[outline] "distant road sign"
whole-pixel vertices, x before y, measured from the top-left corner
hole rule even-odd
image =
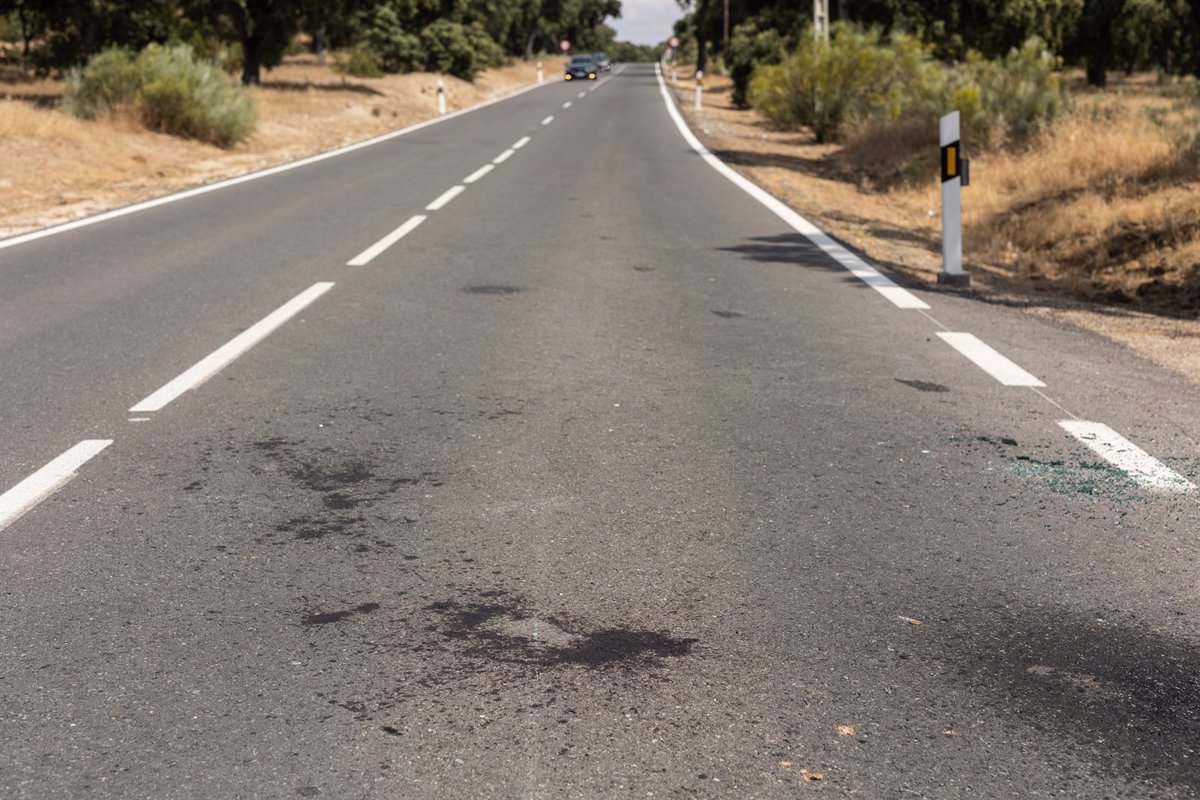
[[[569,40],[564,39],[559,42],[559,46],[561,51],[566,52],[570,50],[571,44]]]
[[[669,46],[673,49],[677,49],[680,45],[681,41],[678,36],[672,36],[668,42]]]

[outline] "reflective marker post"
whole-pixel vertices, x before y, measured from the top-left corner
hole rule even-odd
[[[943,270],[938,276],[938,283],[959,286],[968,286],[971,278],[963,271],[961,190],[964,183],[964,169],[966,162],[961,156],[960,125],[960,115],[957,110],[940,118],[940,142],[943,254]]]
[[[437,97],[438,115],[446,115],[446,99],[445,95],[444,82],[443,78],[439,77],[437,79]]]
[[[543,70],[543,63],[539,60],[536,64],[537,79],[537,83],[542,84],[544,79]]]
[[[703,70],[697,70],[695,74],[696,85],[695,90],[695,97],[694,106],[696,110],[700,110],[702,107],[702,92]]]

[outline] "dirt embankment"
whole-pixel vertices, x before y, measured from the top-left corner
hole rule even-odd
[[[258,129],[248,140],[228,150],[144,130],[132,120],[119,118],[86,122],[54,110],[62,94],[62,82],[30,80],[15,70],[0,72],[0,238],[295,159],[397,129],[436,116],[436,75],[422,73],[361,79],[341,75],[311,57],[300,56],[265,74],[262,88],[257,90],[260,108]],[[536,81],[535,62],[518,62],[483,73],[472,83],[445,77],[448,108],[454,111]],[[545,74],[549,80],[561,69],[561,59],[545,59]]]
[[[1200,380],[1200,159],[1180,141],[1200,120],[1200,106],[1189,87],[1161,86],[1146,78],[1124,82],[1116,92],[1077,95],[1075,110],[1027,147],[972,157],[972,185],[964,190],[964,241],[973,294],[983,301],[1004,303],[1106,335],[1158,363]],[[936,174],[936,130],[866,132],[848,146],[815,144],[811,133],[772,130],[755,112],[731,107],[728,78],[705,77],[703,110],[692,109],[694,82],[681,78],[675,86],[690,124],[714,153],[872,260],[915,281],[932,284],[941,268],[940,191]]]

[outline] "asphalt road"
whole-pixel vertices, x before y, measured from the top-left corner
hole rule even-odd
[[[554,83],[350,154],[0,250],[0,741],[0,796],[7,798],[332,798],[799,797],[1193,797],[1200,791],[1200,592],[1197,588],[1197,419],[1192,385],[1097,337],[953,293],[910,289],[926,309],[898,308],[707,163],[677,129],[652,67],[632,66],[597,85]],[[936,334],[970,333],[1046,386],[1007,386]],[[1140,449],[1094,450],[1059,423],[1101,422]],[[369,259],[355,258],[417,214],[427,218]],[[468,185],[463,180],[528,136],[526,143]],[[436,211],[425,208],[459,184],[467,188]],[[169,400],[156,410],[130,411],[155,395]],[[81,456],[53,475],[63,453]]]

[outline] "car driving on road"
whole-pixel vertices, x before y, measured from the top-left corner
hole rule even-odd
[[[564,76],[566,80],[581,79],[596,80],[599,69],[593,61],[591,56],[573,56],[566,67]]]
[[[591,54],[592,61],[600,71],[607,72],[611,70],[611,63],[609,57],[603,52]]]

